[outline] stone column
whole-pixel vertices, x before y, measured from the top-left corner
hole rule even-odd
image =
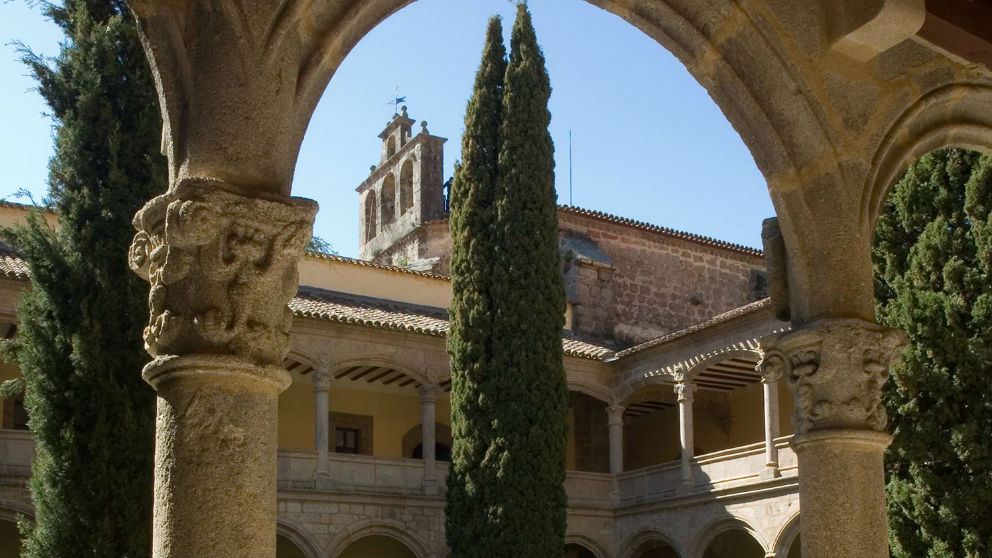
[[[888,376],[888,369],[905,343],[905,337],[900,331],[857,319],[831,319],[813,322],[795,332],[767,338],[761,342],[766,349],[759,368],[764,376],[785,378],[795,398],[795,436],[792,443],[799,459],[802,545],[803,556],[888,556],[888,548],[884,490],[883,451],[892,439],[885,431],[887,417],[881,401],[881,389]]]
[[[695,384],[687,380],[682,373],[676,373],[675,391],[679,408],[680,439],[681,447],[681,479],[680,492],[690,492],[694,486],[694,481],[692,469],[694,444],[693,429],[693,413],[692,409],[693,395],[696,388]]]
[[[422,384],[418,390],[421,398],[422,428],[422,454],[424,465],[424,485],[425,493],[431,495],[437,494],[437,481],[435,448],[436,442],[436,427],[435,408],[437,394],[439,390],[437,386],[430,384]]]
[[[332,376],[329,372],[316,369],[312,373],[312,379],[314,387],[315,402],[314,406],[315,412],[315,448],[317,452],[317,464],[314,481],[316,488],[328,488],[330,483],[329,458],[330,429],[329,420],[329,389]]]
[[[762,381],[764,400],[764,416],[766,455],[765,467],[760,474],[760,478],[765,479],[780,477],[778,451],[775,440],[779,435],[779,417],[778,384],[779,378],[762,374]]]
[[[609,449],[609,467],[610,473],[615,475],[623,472],[623,453],[624,449],[623,444],[623,416],[626,408],[618,403],[607,407],[608,423]]]
[[[154,359],[143,369],[143,377],[158,391],[152,552],[156,556],[222,555],[227,556],[272,555],[275,542],[277,431],[277,397],[292,381],[283,367],[292,315],[287,305],[298,287],[297,262],[309,237],[317,205],[308,200],[271,201],[234,194],[232,186],[216,180],[185,178],[141,209],[133,220],[138,230],[129,252],[129,266],[151,283],[149,324],[144,331],[145,346]]]

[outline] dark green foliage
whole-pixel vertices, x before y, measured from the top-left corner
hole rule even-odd
[[[2,231],[4,239],[19,247],[31,270],[33,287],[19,305],[20,330],[16,343],[8,348],[25,376],[25,403],[37,449],[30,486],[36,512],[36,524],[23,523],[26,556],[101,556],[148,555],[150,550],[155,398],[153,390],[141,380],[140,369],[148,359],[140,336],[147,319],[147,285],[127,268],[127,250],[134,232],[130,220],[143,203],[165,189],[166,162],[159,152],[161,121],[150,73],[132,17],[123,1],[68,0],[61,6],[45,5],[46,13],[67,35],[58,59],[48,61],[26,50],[24,59],[36,77],[56,124],[55,154],[51,160],[48,203],[60,219],[60,227],[54,232],[37,212],[31,215],[26,226]]]
[[[503,81],[506,67],[501,20],[495,16],[489,21],[481,65],[476,76],[473,94],[467,106],[462,144],[462,161],[456,167],[450,195],[450,228],[452,236],[451,268],[453,296],[450,312],[450,331],[447,339],[452,377],[452,465],[449,472],[446,508],[446,535],[453,556],[490,556],[496,554],[489,514],[499,499],[491,490],[497,470],[485,459],[494,434],[487,418],[495,411],[490,397],[495,379],[492,368],[494,303],[491,296],[495,258],[495,193],[498,177],[499,129],[502,118]]]
[[[988,556],[992,551],[992,383],[989,379],[992,362],[992,158],[956,148],[929,153],[912,166],[893,191],[877,225],[873,255],[876,283],[877,314],[881,323],[905,329],[911,344],[895,367],[884,394],[894,441],[887,454],[889,525],[894,556]]]
[[[511,38],[511,52],[500,90],[496,76],[503,57],[498,22],[491,22],[484,57],[467,114],[463,156],[452,191],[453,281],[452,330],[449,343],[453,377],[452,399],[455,443],[452,472],[449,478],[448,539],[455,556],[560,556],[564,548],[566,497],[564,493],[567,398],[561,339],[564,322],[565,299],[558,240],[553,145],[548,132],[550,85],[528,10],[520,3]],[[501,106],[493,102],[501,92]]]
[[[304,249],[304,253],[311,255],[337,255],[338,253],[329,242],[314,234]]]

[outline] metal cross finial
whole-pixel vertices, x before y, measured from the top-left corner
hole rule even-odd
[[[394,105],[394,116],[398,115],[399,113],[398,109],[400,104],[406,101],[406,96],[399,96],[399,84],[400,83],[396,82],[394,88],[393,94],[393,98],[386,103]]]

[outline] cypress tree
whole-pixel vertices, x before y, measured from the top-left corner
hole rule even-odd
[[[48,203],[60,220],[58,230],[51,230],[38,214],[30,216],[27,226],[4,230],[4,238],[20,248],[32,274],[32,290],[22,298],[18,311],[20,326],[16,342],[7,351],[20,365],[24,378],[26,408],[37,451],[29,486],[35,508],[35,523],[21,522],[27,556],[104,556],[147,555],[150,551],[155,399],[153,390],[144,383],[139,372],[147,359],[140,334],[147,321],[147,285],[128,269],[127,254],[133,231],[130,220],[143,203],[166,188],[166,165],[159,151],[161,122],[155,90],[133,18],[123,0],[67,0],[61,5],[45,4],[45,12],[67,35],[58,58],[50,61],[25,50],[24,60],[35,76],[55,122],[55,152],[50,164]]]
[[[452,378],[451,396],[453,445],[446,504],[446,538],[454,556],[490,556],[498,553],[489,523],[489,510],[497,504],[491,491],[495,470],[485,459],[493,435],[488,418],[493,411],[489,394],[494,380],[491,366],[494,305],[491,293],[495,260],[495,192],[498,175],[499,137],[502,118],[503,86],[506,65],[501,19],[497,15],[489,20],[481,63],[476,76],[473,93],[468,103],[462,140],[462,161],[456,167],[450,195],[450,228],[452,236],[451,270],[453,295],[450,313],[450,329],[447,340]]]
[[[992,158],[959,149],[945,149],[923,156],[894,188],[878,222],[873,252],[879,322],[904,329],[911,341],[901,361],[892,368],[892,377],[884,394],[893,440],[886,457],[888,510],[891,544],[894,556],[988,556],[992,551],[992,448],[988,436],[992,429],[992,385],[987,376],[992,366]]]
[[[494,437],[488,456],[499,469],[494,488],[500,504],[491,512],[497,522],[500,555],[558,556],[563,553],[567,498],[564,491],[567,420],[567,385],[563,367],[562,330],[564,326],[565,297],[558,237],[556,194],[554,186],[554,148],[548,129],[550,117],[547,105],[552,90],[527,6],[521,3],[517,8],[504,87],[498,181],[496,195],[496,263],[493,295],[497,319],[494,326],[493,368],[497,373],[489,396],[494,400]]]
[[[548,131],[550,84],[528,10],[520,3],[512,33],[509,63],[505,63],[499,19],[491,19],[484,54],[467,114],[461,165],[456,170],[451,199],[453,301],[449,339],[452,373],[453,464],[448,480],[447,535],[454,556],[560,556],[564,549],[566,496],[564,492],[567,400],[561,334],[564,323],[565,299],[558,240],[553,145]]]

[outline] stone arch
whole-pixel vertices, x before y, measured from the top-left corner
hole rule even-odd
[[[21,515],[33,522],[35,518],[33,507],[28,504],[11,500],[0,500],[0,520],[3,520],[16,522]]]
[[[17,555],[22,549],[20,536],[17,532],[17,525],[19,517],[24,517],[33,522],[34,518],[33,511],[30,507],[19,502],[4,500],[0,500],[0,523],[7,523],[2,528],[5,536],[0,541],[0,550],[3,550],[2,555]]]
[[[419,558],[423,558],[430,555],[430,546],[417,534],[406,529],[405,525],[395,520],[383,519],[374,520],[366,519],[351,524],[339,533],[330,543],[327,547],[327,556],[338,557],[350,544],[368,536],[379,535],[391,538],[403,544],[408,548]]]
[[[659,542],[667,545],[673,549],[679,557],[686,556],[682,549],[678,547],[672,538],[657,528],[649,528],[640,531],[629,537],[621,546],[621,552],[618,553],[619,556],[629,556],[633,557],[638,550],[648,543]]]
[[[388,159],[395,155],[397,148],[395,136],[390,136],[387,141],[386,159]]]
[[[308,369],[313,369],[327,371],[327,366],[323,359],[319,357],[314,357],[303,350],[291,347],[284,361],[293,361],[302,364]]]
[[[789,556],[789,551],[791,547],[801,533],[800,515],[798,511],[787,521],[776,535],[774,549],[776,558],[785,558]]]
[[[316,558],[321,557],[320,546],[302,524],[287,518],[279,517],[277,519],[276,533],[288,539],[294,544],[309,558]]]
[[[609,405],[614,399],[614,395],[608,387],[578,379],[567,379],[567,384],[568,390],[579,392],[601,401]]]
[[[365,241],[367,242],[375,238],[378,231],[377,218],[377,213],[378,209],[376,199],[376,194],[374,190],[369,190],[366,195],[365,204]]]
[[[872,232],[887,195],[910,165],[925,154],[944,147],[959,147],[992,153],[992,113],[987,108],[992,105],[992,85],[977,83],[953,83],[935,89],[921,96],[897,117],[884,136],[870,159],[871,167],[863,192],[861,207],[861,222]]]
[[[419,384],[429,384],[434,383],[427,373],[422,370],[403,361],[379,355],[366,355],[349,357],[331,362],[327,364],[328,371],[337,371],[348,367],[364,365],[373,366],[388,367],[403,373],[415,379]]]
[[[743,531],[752,538],[762,550],[765,555],[769,552],[769,546],[759,532],[755,529],[744,519],[736,516],[730,516],[717,519],[711,522],[699,531],[694,542],[691,546],[691,556],[703,556],[708,547],[714,542],[716,538],[725,533],[736,530]]]
[[[395,179],[393,174],[389,172],[383,180],[381,187],[380,203],[381,207],[381,218],[382,226],[384,227],[392,223],[395,219],[396,201],[396,192]]]
[[[411,428],[403,435],[401,443],[402,458],[413,458],[413,454],[418,445],[422,445],[422,424],[418,424]],[[451,449],[453,439],[450,425],[439,423],[435,423],[435,438],[436,444],[444,445]]]
[[[756,348],[749,348],[734,346],[709,353],[698,360],[694,361],[688,368],[686,374],[686,379],[693,380],[701,372],[710,366],[733,358],[750,357],[761,357],[761,352]]]
[[[399,187],[400,215],[404,214],[413,207],[413,163],[411,158],[407,158],[402,165],[400,174]]]
[[[566,545],[572,544],[584,547],[598,558],[603,558],[608,555],[600,544],[592,539],[584,535],[576,533],[572,533],[570,534],[566,534],[565,539]]]
[[[736,4],[716,6],[702,1],[679,3],[667,1],[652,2],[650,7],[634,9],[624,0],[590,0],[593,4],[622,18],[654,40],[680,60],[711,97],[742,138],[760,170],[770,182],[801,183],[795,170],[819,159],[824,169],[828,163],[836,175],[841,175],[833,139],[816,107],[820,104],[803,79],[803,70],[791,60],[783,45],[772,42],[771,36],[761,30],[754,17]],[[320,62],[304,77],[302,88],[312,92],[307,96],[319,97],[334,71],[350,50],[378,24],[414,0],[390,0],[370,4],[326,23],[337,39],[319,46],[313,57]],[[819,26],[826,26],[825,16],[820,16]]]
[[[673,382],[673,374],[667,369],[673,367],[670,367],[650,372],[642,372],[631,374],[631,377],[621,380],[621,383],[614,393],[615,401],[622,405],[633,397],[640,391],[649,387],[670,384]]]

